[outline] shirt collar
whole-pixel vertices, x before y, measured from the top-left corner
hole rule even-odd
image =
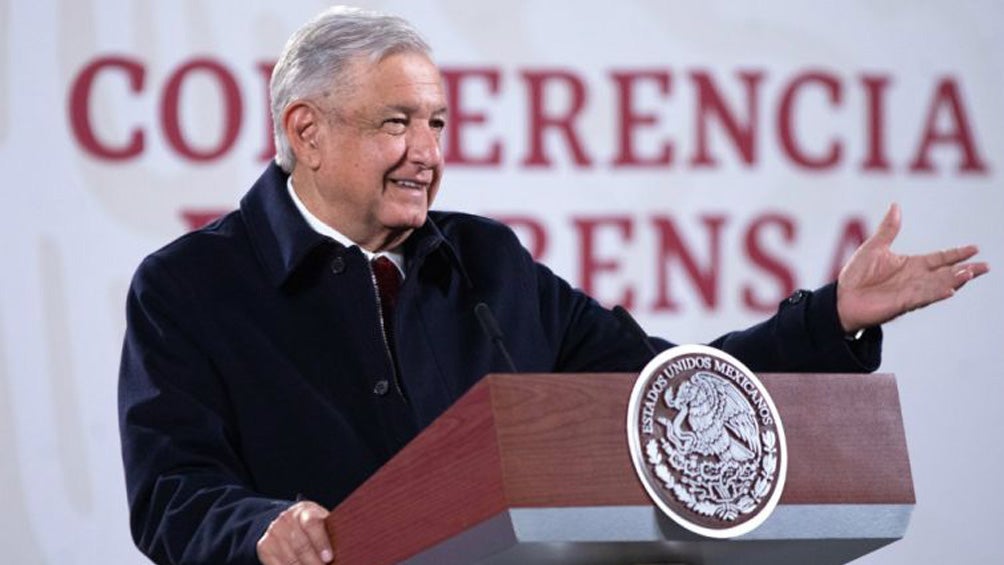
[[[403,278],[405,274],[405,259],[401,246],[392,250],[374,253],[360,246],[342,233],[324,222],[312,214],[295,192],[291,174],[287,179],[286,188],[296,208],[310,227],[319,234],[329,237],[347,248],[355,246],[363,253],[367,260],[371,261],[381,256],[385,256],[397,267]]]
[[[288,176],[273,160],[240,201],[240,213],[250,241],[269,281],[276,287],[284,285],[297,270],[315,256],[325,256],[316,252],[327,245],[345,248],[343,244],[314,230],[296,206],[288,191],[286,180]],[[432,254],[444,256],[461,275],[467,286],[471,288],[471,281],[459,259],[459,254],[434,221],[437,214],[431,210],[426,222],[409,236],[400,248],[407,259],[405,263],[414,270],[424,264]]]

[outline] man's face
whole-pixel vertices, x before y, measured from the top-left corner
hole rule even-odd
[[[424,54],[399,52],[375,64],[363,58],[358,59],[346,70],[351,83],[333,102],[334,109],[322,123],[322,160],[315,177],[317,192],[325,210],[324,217],[347,236],[369,248],[379,247],[422,225],[437,191],[442,171],[440,140],[446,117],[446,102],[438,69]]]

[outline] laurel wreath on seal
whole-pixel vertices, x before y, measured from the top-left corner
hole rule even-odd
[[[674,496],[690,510],[702,516],[714,516],[727,521],[733,521],[741,514],[748,514],[756,509],[770,490],[778,462],[776,434],[771,430],[765,430],[762,435],[763,456],[761,460],[759,472],[750,492],[743,493],[735,498],[726,500],[713,500],[705,496],[696,496],[674,476],[669,467],[672,466],[679,471],[684,471],[683,466],[673,463],[668,464],[664,453],[669,456],[669,461],[673,460],[674,448],[668,441],[662,440],[662,445],[655,439],[651,439],[646,443],[645,450],[648,463],[653,466],[654,474]]]

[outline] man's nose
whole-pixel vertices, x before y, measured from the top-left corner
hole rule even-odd
[[[440,130],[434,128],[427,124],[411,128],[408,147],[408,160],[428,168],[438,167],[442,161],[442,154],[440,144]]]

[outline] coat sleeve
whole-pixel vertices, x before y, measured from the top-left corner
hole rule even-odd
[[[831,283],[814,291],[798,290],[780,303],[778,311],[770,318],[747,329],[723,335],[709,344],[733,355],[755,372],[872,372],[879,367],[881,360],[882,329],[878,327],[868,329],[859,340],[847,340],[838,319],[836,304],[836,283]]]
[[[239,432],[233,427],[227,391],[206,352],[200,346],[199,309],[156,258],[147,258],[136,273],[127,299],[127,325],[119,378],[119,420],[132,535],[138,547],[157,564],[210,563],[257,564],[256,543],[270,522],[293,502],[272,499],[256,494],[236,442]]]
[[[852,342],[844,338],[836,312],[836,283],[831,283],[814,292],[799,290],[781,302],[778,311],[770,318],[745,330],[731,332],[711,341],[710,345],[733,355],[755,372],[870,372],[878,368],[881,358],[882,328],[870,328],[860,340]],[[560,345],[556,370],[569,372],[588,371],[639,371],[652,356],[641,341],[619,323],[610,311],[582,292],[572,287],[546,267],[538,264],[536,277],[544,326]],[[657,350],[673,347],[673,343],[663,339],[651,338]]]

